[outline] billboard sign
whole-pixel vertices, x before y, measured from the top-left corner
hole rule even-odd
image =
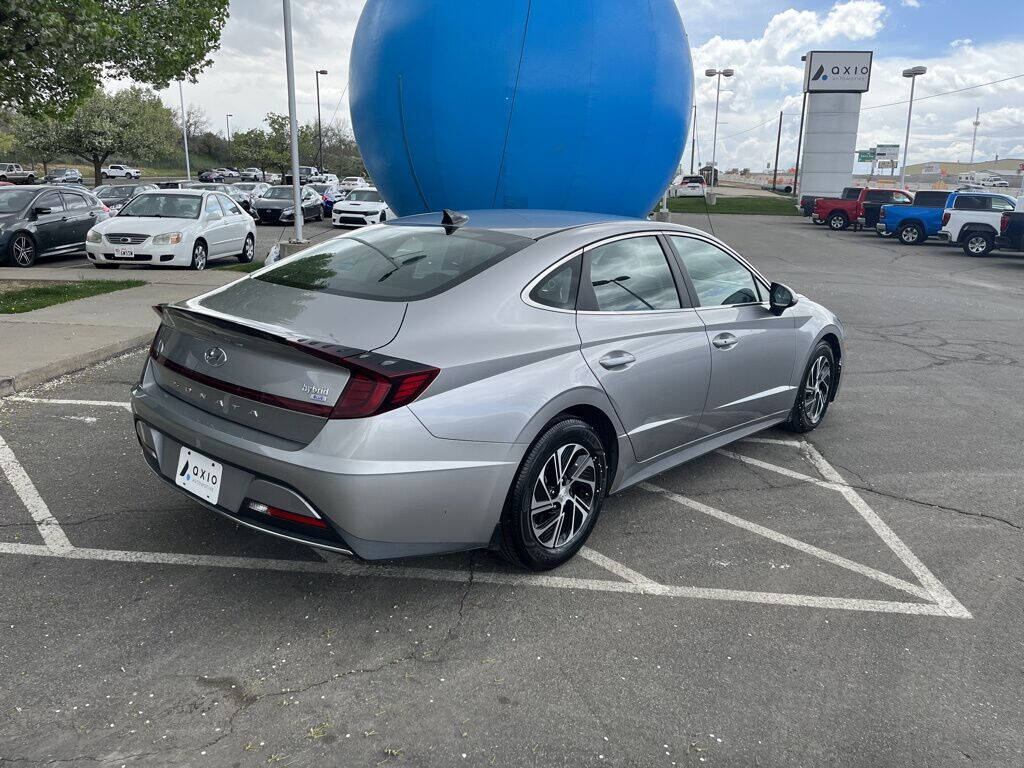
[[[900,145],[896,144],[888,145],[883,145],[879,144],[875,149],[877,159],[884,160],[898,161],[899,157]]]
[[[873,53],[869,51],[811,51],[805,57],[805,72],[804,91],[810,93],[821,92],[844,93],[862,93],[869,90]]]

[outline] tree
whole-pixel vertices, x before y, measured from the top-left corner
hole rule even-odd
[[[185,128],[189,137],[194,137],[209,131],[209,122],[204,110],[197,105],[190,105],[186,107],[185,122]],[[182,128],[181,111],[177,108],[173,109],[175,126],[180,139]]]
[[[67,115],[96,89],[102,78],[129,79],[163,89],[174,79],[187,78],[194,82],[201,71],[211,64],[210,53],[218,48],[221,32],[228,15],[229,0],[204,0],[200,3],[175,0],[0,0],[0,106],[14,107],[24,114]]]
[[[264,129],[254,128],[246,131],[235,133],[232,140],[233,152],[239,167],[246,166],[259,167],[265,174],[267,167],[280,167],[287,163],[287,158],[274,151],[268,134]]]
[[[43,166],[44,176],[48,171],[48,164],[58,158],[64,150],[58,125],[53,119],[45,116],[34,117],[18,114],[12,119],[12,127],[19,156],[28,158],[33,163],[40,162]]]
[[[171,110],[164,106],[155,93],[134,86],[111,95],[100,90],[96,91],[83,102],[58,132],[58,142],[68,152],[93,165],[96,185],[101,183],[101,166],[113,155],[141,158],[158,156],[173,142],[175,129]]]

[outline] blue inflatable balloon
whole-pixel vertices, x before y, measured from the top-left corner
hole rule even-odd
[[[692,66],[686,33],[673,0],[368,0],[358,23],[351,55],[350,96],[353,127],[366,167],[393,210],[402,215],[450,209],[519,208],[577,210],[645,217],[674,175],[685,142],[692,101]]]

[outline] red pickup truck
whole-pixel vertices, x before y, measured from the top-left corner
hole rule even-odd
[[[910,204],[913,197],[911,193],[900,190],[876,188],[850,188],[843,189],[841,198],[820,198],[815,201],[812,219],[817,224],[827,224],[831,230],[839,231],[847,229],[852,223],[871,228],[877,223],[880,206],[886,204]]]

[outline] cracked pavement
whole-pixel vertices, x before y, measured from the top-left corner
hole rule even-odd
[[[902,247],[867,232],[832,233],[799,218],[716,216],[714,229],[769,276],[836,309],[850,332],[841,397],[810,441],[973,615],[970,619],[705,600],[487,582],[487,573],[515,573],[488,552],[397,562],[395,568],[452,569],[466,575],[461,581],[72,559],[0,553],[0,766],[644,766],[820,766],[871,768],[1024,765],[1024,502],[1022,378],[1024,259],[998,254],[977,261],[942,245]],[[0,400],[0,431],[76,547],[217,555],[316,563],[338,558],[236,527],[182,498],[148,474],[123,409],[64,410]],[[609,499],[589,546],[660,583],[885,600],[902,599],[893,589],[689,510],[638,488]],[[712,454],[655,479],[660,486],[902,578],[909,573],[837,493]],[[139,373],[140,353],[59,380],[36,393],[39,397],[121,401]],[[11,487],[0,475],[0,542],[40,544],[39,533]],[[798,452],[751,444],[743,453],[800,472],[811,471]],[[595,563],[579,557],[556,575],[584,579],[614,578]],[[686,216],[684,222],[706,228],[704,217]]]

